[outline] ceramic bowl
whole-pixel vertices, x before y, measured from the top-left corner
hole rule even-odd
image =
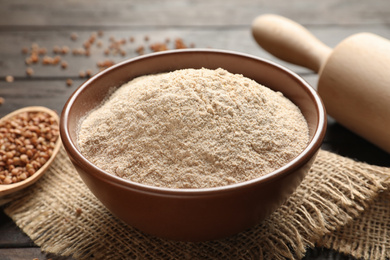
[[[94,195],[116,216],[131,226],[149,234],[164,238],[185,241],[201,241],[221,238],[238,233],[262,221],[284,203],[295,190],[309,170],[321,145],[326,129],[326,114],[322,102],[314,89],[296,74],[277,64],[263,59],[240,53],[228,51],[204,49],[186,49],[150,54],[127,60],[111,67],[89,79],[73,93],[65,105],[61,116],[60,127],[60,134],[67,153],[82,179]],[[172,71],[184,68],[204,68],[213,69],[222,68],[232,73],[242,74],[270,88],[281,92],[300,108],[309,125],[310,141],[306,148],[294,159],[282,167],[262,177],[241,183],[222,187],[195,189],[174,189],[153,187],[129,181],[112,175],[100,169],[85,158],[80,152],[77,144],[78,128],[81,119],[103,102],[109,91],[138,76]]]

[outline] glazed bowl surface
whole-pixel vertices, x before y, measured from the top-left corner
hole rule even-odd
[[[320,97],[312,87],[296,74],[278,64],[253,56],[230,51],[203,49],[188,49],[161,52],[142,56],[125,61],[109,68],[86,81],[74,92],[65,105],[61,116],[60,127],[61,138],[68,155],[80,176],[90,190],[105,206],[109,211],[129,225],[149,234],[169,239],[188,241],[202,241],[222,238],[242,231],[258,223],[266,218],[285,202],[296,189],[310,169],[323,140],[326,128],[326,113]],[[259,178],[240,183],[222,187],[195,189],[174,189],[154,187],[132,182],[110,174],[100,169],[87,160],[80,152],[77,144],[78,128],[81,120],[92,110],[99,106],[112,90],[138,76],[172,71],[185,68],[204,68],[213,69],[222,68],[232,73],[241,74],[283,94],[299,107],[309,126],[309,142],[306,148],[294,159],[275,171]]]

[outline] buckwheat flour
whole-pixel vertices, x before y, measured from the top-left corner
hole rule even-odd
[[[271,172],[290,161],[304,149],[308,142],[308,126],[299,109],[279,92],[275,92],[241,75],[232,74],[222,69],[212,70],[206,69],[186,69],[165,73],[139,77],[125,84],[113,93],[103,105],[92,112],[81,122],[78,141],[81,152],[93,163],[107,172],[132,181],[148,185],[172,188],[200,188],[222,186],[247,181]]]

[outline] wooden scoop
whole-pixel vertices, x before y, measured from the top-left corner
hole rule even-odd
[[[286,18],[275,15],[263,15],[256,18],[252,25],[252,32],[255,39],[260,46],[275,56],[286,61],[309,68],[319,74],[318,91],[325,105],[328,114],[344,126],[364,138],[386,151],[390,154],[390,41],[377,35],[366,33],[360,33],[349,37],[337,45],[333,50],[325,45],[316,38],[306,29],[300,25]]]
[[[22,181],[16,183],[10,184],[0,184],[0,205],[1,205],[11,200],[11,196],[13,197],[14,193],[29,186],[37,181],[44,173],[49,167],[52,162],[60,149],[61,143],[60,137],[59,136],[56,142],[55,147],[51,156],[44,165],[43,165],[31,176]],[[7,120],[18,114],[25,112],[45,112],[52,116],[59,124],[59,118],[57,114],[53,111],[47,108],[38,106],[33,106],[31,107],[26,107],[15,111],[11,113],[0,119],[0,121]]]

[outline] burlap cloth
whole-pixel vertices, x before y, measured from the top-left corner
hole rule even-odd
[[[5,211],[28,236],[45,251],[65,256],[71,255],[76,259],[254,259],[301,259],[308,247],[321,246],[352,255],[357,258],[372,259],[385,259],[390,257],[390,193],[388,189],[390,182],[390,169],[358,162],[321,150],[309,174],[290,199],[265,221],[250,229],[228,238],[215,241],[196,243],[170,241],[147,235],[125,224],[110,214],[105,208],[89,191],[79,177],[62,148],[50,169],[39,182],[25,191],[23,196],[6,205]]]

